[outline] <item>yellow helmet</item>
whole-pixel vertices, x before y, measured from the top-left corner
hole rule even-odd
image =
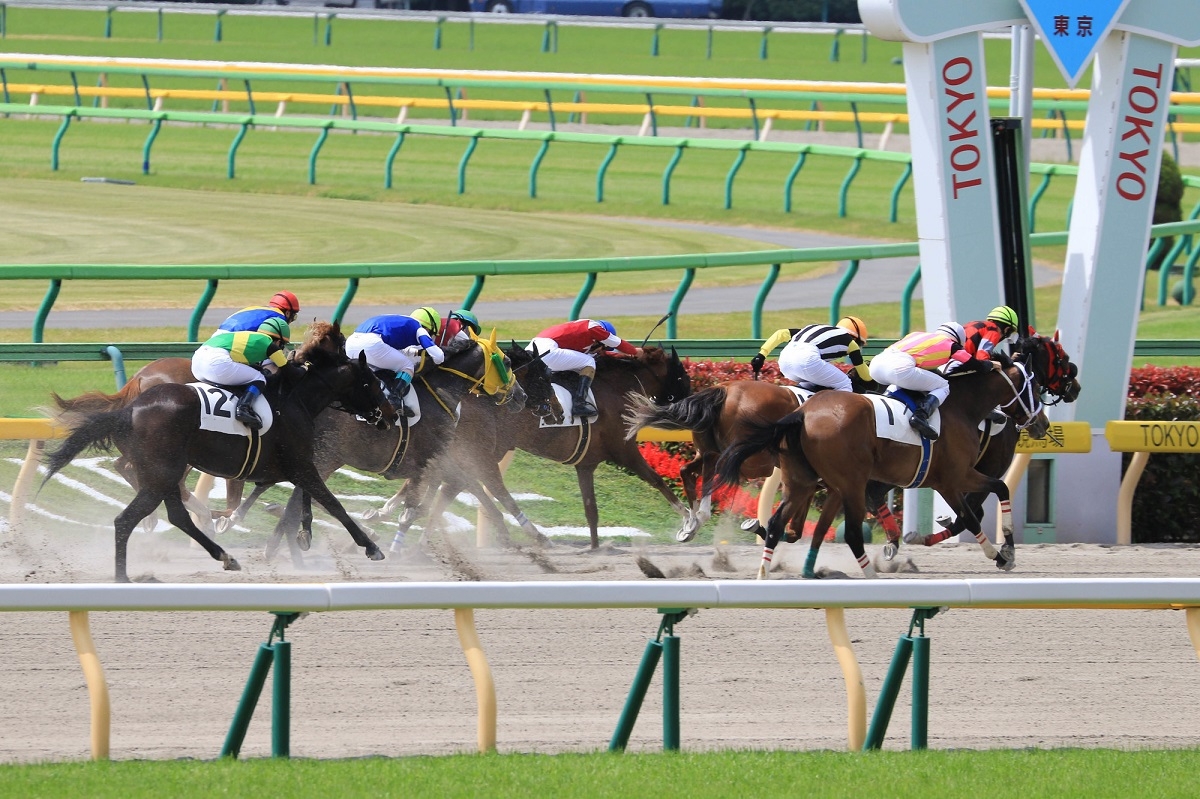
[[[862,320],[854,316],[846,316],[839,321],[836,326],[850,332],[862,344],[866,342],[868,336],[867,329]]]
[[[437,334],[440,326],[440,316],[434,308],[427,306],[414,309],[410,316],[418,321],[430,334]]]

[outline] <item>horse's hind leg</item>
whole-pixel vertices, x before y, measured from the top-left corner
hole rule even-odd
[[[898,553],[898,549],[902,538],[902,532],[897,521],[888,504],[887,496],[892,486],[875,481],[869,481],[867,487],[866,507],[874,509],[873,513],[885,532],[887,541],[882,549],[882,554],[885,560],[892,561]]]
[[[842,504],[840,496],[836,492],[828,491],[825,502],[813,533],[803,569],[802,576],[810,579],[816,577],[815,564],[817,560],[820,548],[833,521]]]
[[[149,514],[153,513],[162,500],[160,495],[145,489],[139,489],[133,500],[114,520],[115,532],[115,582],[129,582],[127,571],[127,563],[128,543],[134,527]]]
[[[843,503],[844,517],[844,539],[854,555],[865,577],[871,579],[878,577],[876,571],[865,551],[862,529],[865,515],[865,502],[850,500]]]
[[[180,495],[172,494],[164,499],[169,521],[184,532],[203,547],[213,559],[222,562],[225,570],[236,571],[242,569],[237,561],[223,549],[202,532],[194,523]]]
[[[693,460],[683,465],[679,471],[689,511],[675,537],[678,542],[685,543],[693,539],[697,530],[711,514],[711,487],[705,484],[706,477],[711,477],[711,464],[705,469],[707,454],[699,453]],[[702,518],[700,517],[701,509],[701,502],[709,502],[705,508],[709,512]]]

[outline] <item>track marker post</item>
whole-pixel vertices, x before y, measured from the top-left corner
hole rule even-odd
[[[272,696],[272,722],[271,733],[273,758],[290,758],[290,688],[291,666],[290,642],[283,639],[287,627],[303,615],[299,613],[274,611],[275,619],[266,643],[260,644],[249,676],[221,751],[220,756],[237,758],[271,665],[275,666]]]
[[[880,699],[875,709],[863,748],[867,750],[881,749],[888,725],[910,658],[913,666],[911,747],[914,751],[927,749],[930,660],[930,643],[924,632],[924,622],[934,617],[942,608],[914,608],[908,633],[900,637],[881,690]],[[918,629],[918,635],[914,637],[913,630]]]
[[[680,693],[679,689],[680,663],[680,641],[673,631],[674,625],[695,613],[697,609],[659,608],[657,612],[663,615],[656,637],[648,642],[609,746],[609,751],[623,751],[626,747],[650,683],[660,658],[663,662],[663,751],[678,751],[680,747]]]

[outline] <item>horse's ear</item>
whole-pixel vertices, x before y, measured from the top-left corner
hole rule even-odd
[[[367,359],[365,351],[360,351],[357,360],[360,367],[364,369],[368,368]]]

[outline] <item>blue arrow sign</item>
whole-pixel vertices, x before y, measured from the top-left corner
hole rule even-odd
[[[1019,0],[1070,87],[1074,87],[1100,43],[1109,32],[1129,0]]]

